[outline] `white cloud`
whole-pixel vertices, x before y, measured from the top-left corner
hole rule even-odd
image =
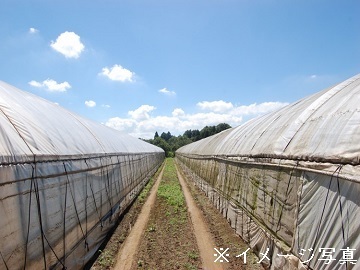
[[[166,95],[170,95],[171,96],[176,95],[176,92],[168,90],[167,88],[163,88],[158,91],[158,92],[162,93]]]
[[[106,67],[105,66],[99,74],[105,76],[111,80],[124,82],[128,81],[129,82],[134,82],[135,73],[134,73],[127,69],[122,67],[121,65],[114,65],[114,66],[110,68]]]
[[[39,82],[33,80],[29,82],[29,86],[30,85],[34,87],[38,87],[39,88],[43,86],[43,84]]]
[[[102,104],[101,106],[105,108],[110,108],[111,106],[107,104]]]
[[[133,111],[129,111],[128,113],[133,119],[138,120],[145,120],[150,118],[150,117],[149,113],[157,108],[153,107],[155,106],[146,105],[142,105],[137,109]]]
[[[92,100],[87,100],[89,101],[85,101],[85,104],[86,106],[91,108],[96,106],[96,102]]]
[[[47,79],[42,82],[38,82],[33,80],[29,82],[29,85],[39,88],[44,88],[49,91],[52,92],[65,92],[72,87],[71,86],[68,82],[57,83],[55,80],[49,79]]]
[[[172,115],[174,117],[180,117],[185,116],[185,112],[180,108],[177,108],[173,110]]]
[[[110,118],[106,123],[106,125],[115,129],[124,131],[133,130],[136,126],[136,121],[132,119],[128,119],[117,117],[113,117],[115,118]]]
[[[224,112],[228,111],[233,108],[233,104],[230,102],[226,102],[222,100],[218,100],[220,101],[214,101],[208,102],[210,101],[205,101],[197,103],[197,105],[200,109],[205,110],[213,111],[218,112]]]
[[[154,116],[149,113],[156,110],[155,106],[147,105],[143,105],[136,109],[128,112],[129,118],[121,118],[117,117],[111,118],[106,122],[106,125],[123,131],[132,135],[135,137],[146,138],[153,138],[155,131],[162,132],[170,131],[174,135],[182,134],[189,129],[201,129],[207,125],[216,125],[220,123],[227,123],[234,127],[242,124],[244,117],[254,117],[280,108],[288,104],[287,103],[273,102],[268,102],[257,104],[253,104],[245,106],[229,106],[230,102],[218,101],[216,102],[207,102],[202,104],[212,104],[212,111],[187,114],[182,108],[175,108],[172,112],[170,116]],[[210,106],[204,105],[206,109],[210,110]],[[220,108],[224,111],[219,112]],[[217,104],[220,106],[215,106]]]
[[[30,28],[29,29],[29,33],[32,34],[38,33],[40,31],[37,29],[32,27]]]
[[[233,114],[238,115],[259,115],[264,114],[268,112],[274,111],[288,105],[288,103],[276,102],[265,102],[259,104],[255,103],[245,106],[241,106],[235,107],[232,111]]]
[[[51,40],[51,44],[50,46],[55,50],[62,54],[67,58],[79,58],[80,54],[82,53],[85,47],[83,43],[81,43],[80,38],[76,33],[67,31],[59,35],[55,42]]]

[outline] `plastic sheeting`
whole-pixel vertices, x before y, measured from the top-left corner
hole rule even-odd
[[[0,269],[81,269],[95,252],[105,237],[110,228],[114,226],[119,216],[133,200],[165,158],[163,150],[133,137],[83,118],[70,112],[55,104],[15,88],[0,81],[0,238]]]
[[[267,252],[269,259],[262,261],[272,269],[360,269],[360,228],[358,220],[360,213],[360,185],[360,169],[359,165],[360,145],[357,143],[360,139],[360,74],[337,85],[274,112],[250,121],[241,126],[227,130],[213,136],[180,148],[176,153],[176,157],[181,163],[183,168],[205,192],[234,228],[250,245],[260,257]]]

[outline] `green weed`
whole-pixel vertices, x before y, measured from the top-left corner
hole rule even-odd
[[[101,254],[98,259],[98,264],[99,262],[100,266],[104,267],[104,268],[112,266],[114,262],[114,257],[109,250],[100,251]]]

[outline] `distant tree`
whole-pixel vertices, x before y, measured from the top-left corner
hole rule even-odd
[[[166,140],[167,136],[165,132],[162,132],[160,136],[160,138],[163,138],[161,139]]]
[[[162,138],[161,137],[157,137],[157,138],[153,140],[153,144],[163,149],[165,152],[166,157],[169,157],[170,155],[171,150],[172,150],[170,145]]]
[[[154,139],[144,140],[149,143],[153,144],[163,149],[165,152],[166,157],[173,157],[176,150],[183,146],[215,134],[231,127],[231,126],[225,123],[221,123],[216,126],[206,126],[200,131],[196,129],[194,130],[186,130],[183,135],[174,136],[168,131],[167,133],[163,132],[159,136],[157,131],[155,132]]]
[[[167,141],[172,137],[173,137],[169,131],[167,133],[163,132],[162,133],[160,137],[166,141]]]
[[[183,135],[184,136],[188,138],[192,138],[192,130],[186,130]]]
[[[185,136],[178,136],[177,139],[178,147],[175,151],[179,148],[188,144],[192,143],[192,140],[189,138]]]
[[[197,130],[192,130],[192,135],[191,137],[193,141],[197,141],[201,139],[200,135],[200,131],[196,129]]]
[[[216,128],[216,133],[218,133],[227,129],[231,128],[231,126],[229,124],[225,123],[221,123],[217,125]]]
[[[213,135],[213,133],[211,127],[207,126],[206,126],[200,131],[200,135],[201,139],[208,137],[212,135]]]

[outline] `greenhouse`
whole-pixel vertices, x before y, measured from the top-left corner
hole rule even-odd
[[[360,74],[341,83],[271,113],[249,121],[242,125],[180,148],[176,153],[176,157],[184,170],[206,194],[235,230],[271,269],[360,269],[360,222],[360,165]]]
[[[133,200],[161,164],[164,158],[163,150],[133,137],[81,117],[57,105],[0,81],[0,240],[0,269],[81,269],[101,244],[110,228],[114,226],[119,216]]]

